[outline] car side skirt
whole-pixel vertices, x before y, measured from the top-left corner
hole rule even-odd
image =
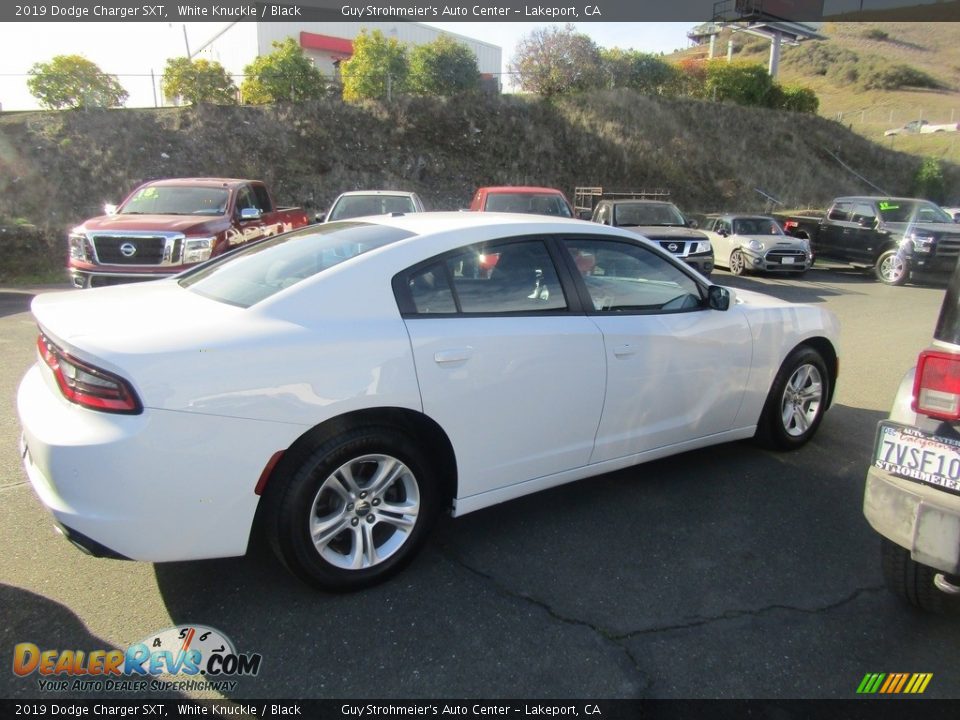
[[[643,452],[592,464],[465,497],[454,499],[452,516],[457,517],[491,506],[543,490],[586,478],[611,472],[692,450],[733,441],[751,438],[755,435],[756,425],[727,431]]]

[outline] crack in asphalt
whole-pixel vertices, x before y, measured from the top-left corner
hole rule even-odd
[[[644,692],[651,687],[652,679],[643,670],[637,658],[624,642],[640,636],[699,627],[713,623],[745,617],[756,617],[779,610],[809,614],[818,614],[835,610],[859,599],[861,596],[886,591],[883,585],[858,588],[839,600],[816,608],[808,608],[779,604],[772,604],[758,609],[730,611],[714,616],[692,619],[688,622],[642,629],[624,633],[616,633],[609,629],[578,618],[566,616],[557,611],[548,603],[525,593],[515,591],[508,587],[491,575],[471,566],[447,548],[439,547],[439,552],[445,559],[472,574],[489,582],[497,592],[509,598],[520,599],[541,609],[550,617],[565,624],[587,628],[615,645],[624,652],[637,672],[644,678],[643,688]]]

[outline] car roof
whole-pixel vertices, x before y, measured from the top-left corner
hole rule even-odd
[[[392,196],[413,197],[417,193],[406,191],[384,190],[358,190],[354,191],[350,191],[339,194],[339,197],[368,196]]]
[[[878,195],[880,196],[846,196],[836,198],[834,202],[863,202],[886,201],[930,202],[921,198],[914,198]]]
[[[490,186],[479,188],[477,192],[484,191],[488,194],[500,194],[504,193],[527,194],[554,194],[566,197],[563,192],[557,189],[553,188],[533,186]]]
[[[173,186],[197,186],[227,188],[235,188],[242,185],[246,185],[252,182],[261,182],[253,180],[233,178],[193,177],[195,178],[170,178],[151,181],[143,183],[140,185]]]
[[[484,213],[453,211],[416,213],[396,213],[392,215],[382,215],[364,218],[362,222],[395,227],[408,231],[416,235],[423,235],[476,227],[509,226],[543,226],[559,224],[572,225],[580,228],[584,231],[593,231],[604,226],[591,222],[560,217],[523,213],[506,213],[492,212]]]
[[[627,204],[660,205],[665,206],[675,206],[673,202],[661,200],[654,200],[638,198],[639,199],[606,199],[601,201],[606,202],[614,205]]]
[[[705,216],[707,218],[726,219],[730,220],[739,219],[752,219],[775,220],[772,216],[759,214],[743,213],[712,213]]]

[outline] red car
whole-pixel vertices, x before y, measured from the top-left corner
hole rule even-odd
[[[475,193],[469,211],[502,212],[545,215],[570,218],[574,217],[572,206],[562,191],[551,188],[528,186],[500,186],[496,187],[481,187]]]

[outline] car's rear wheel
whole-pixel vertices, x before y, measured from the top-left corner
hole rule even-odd
[[[730,272],[734,275],[739,276],[744,274],[746,268],[746,264],[744,256],[741,250],[737,249],[730,254],[729,265]]]
[[[909,551],[886,538],[882,538],[881,561],[885,584],[891,592],[905,602],[924,611],[940,614],[955,615],[960,613],[960,595],[938,589],[937,585],[954,588],[959,579],[945,576],[935,569],[917,562],[912,559]]]
[[[772,384],[757,427],[756,438],[762,445],[776,449],[787,450],[798,448],[810,440],[816,432],[827,406],[831,381],[824,359],[818,351],[811,347],[803,346],[793,351],[783,363]]]
[[[354,590],[386,580],[409,562],[422,544],[439,510],[438,485],[429,464],[409,436],[398,430],[385,427],[358,428],[330,438],[316,446],[303,463],[287,478],[279,478],[268,499],[267,529],[272,546],[286,566],[302,580],[326,590],[341,591]]]
[[[881,253],[877,260],[874,271],[877,279],[886,284],[897,286],[902,285],[909,279],[909,263],[898,250],[890,249]]]

